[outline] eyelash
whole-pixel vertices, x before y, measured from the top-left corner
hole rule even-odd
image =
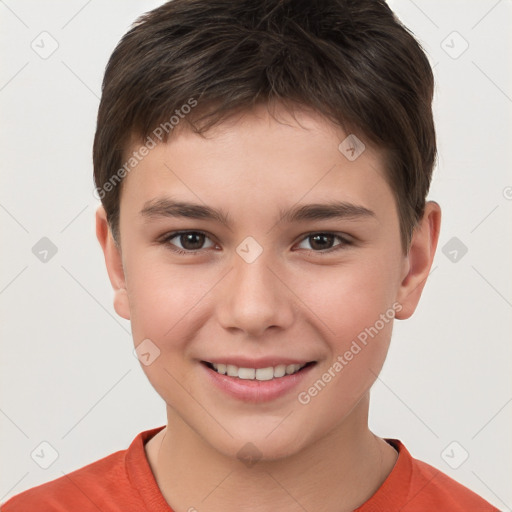
[[[312,232],[305,235],[300,241],[300,243],[307,239],[317,235],[321,235],[332,236],[338,239],[341,243],[331,248],[319,251],[309,250],[307,251],[320,255],[325,255],[336,251],[345,249],[348,246],[353,245],[352,241],[338,234],[330,232],[318,231],[320,232]],[[206,232],[193,230],[195,231],[181,231],[170,233],[160,240],[163,245],[168,245],[171,249],[174,252],[181,255],[195,255],[203,251],[205,249],[191,250],[184,250],[170,244],[170,241],[178,236],[186,234],[198,234],[203,235],[207,238],[210,238]]]

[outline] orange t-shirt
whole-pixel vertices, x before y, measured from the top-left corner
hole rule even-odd
[[[139,433],[127,450],[119,451],[64,476],[25,491],[13,497],[0,507],[2,512],[65,512],[69,511],[92,512],[173,512],[161,494],[146,457],[143,444],[165,427],[164,426]],[[388,442],[400,452],[394,468],[374,495],[354,512],[483,512],[500,511],[475,493],[426,463],[413,458],[400,441],[388,438]]]

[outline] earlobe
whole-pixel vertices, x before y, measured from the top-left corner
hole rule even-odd
[[[435,254],[439,236],[441,217],[441,210],[438,204],[432,201],[426,203],[424,214],[414,231],[412,238],[406,263],[408,268],[408,271],[402,281],[400,287],[397,300],[402,306],[402,310],[396,314],[396,319],[407,319],[413,314],[417,306],[430,271]]]
[[[130,311],[124,271],[120,249],[115,242],[110,228],[107,219],[106,213],[103,206],[99,206],[96,212],[96,235],[104,254],[105,262],[110,282],[114,291],[114,308],[118,315],[128,320],[130,319]]]

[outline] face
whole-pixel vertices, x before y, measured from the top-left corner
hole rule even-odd
[[[263,107],[212,128],[205,139],[184,130],[167,143],[156,146],[124,180],[120,210],[120,254],[111,243],[106,253],[109,274],[117,292],[115,304],[118,313],[131,321],[135,347],[139,346],[143,371],[168,406],[168,410],[217,451],[232,457],[249,441],[266,458],[290,456],[348,425],[383,365],[390,341],[394,314],[411,307],[406,286],[411,265],[401,246],[399,223],[394,196],[385,179],[381,154],[369,145],[353,162],[337,147],[348,136],[318,115],[301,112],[292,117],[282,109],[277,122]]]

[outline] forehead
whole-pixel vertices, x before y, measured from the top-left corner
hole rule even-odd
[[[308,111],[296,111],[292,114],[287,110],[279,109],[270,114],[265,106],[260,106],[251,111],[230,118],[213,127],[202,137],[183,127],[178,127],[166,143],[156,144],[126,177],[121,202],[137,203],[140,208],[147,202],[171,193],[179,198],[228,209],[228,205],[238,213],[248,213],[248,206],[258,209],[281,208],[286,204],[323,201],[329,199],[336,199],[353,203],[372,203],[374,208],[380,203],[393,202],[393,197],[386,180],[382,152],[375,148],[360,134],[357,138],[334,125],[319,114]],[[127,156],[141,145],[133,144]]]

